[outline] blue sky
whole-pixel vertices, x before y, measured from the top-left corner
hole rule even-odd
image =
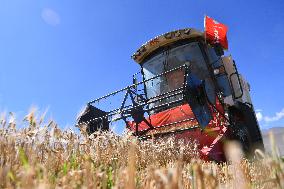
[[[157,35],[171,30],[188,27],[193,27],[203,31],[203,18],[206,14],[225,24],[229,27],[228,39],[230,52],[236,61],[239,69],[251,84],[253,103],[258,112],[258,117],[263,128],[278,126],[284,126],[284,103],[283,99],[284,87],[284,58],[283,54],[284,34],[284,2],[280,0],[262,1],[207,1],[203,0],[195,1],[190,0],[160,1],[147,0],[139,1],[122,0],[118,1],[95,0],[0,0],[0,111],[14,111],[19,117],[25,115],[31,106],[35,105],[42,111],[48,108],[49,116],[53,118],[63,127],[74,125],[76,115],[86,102],[107,93],[123,87],[131,83],[131,75],[139,70],[139,66],[130,59],[131,54],[143,43]]]

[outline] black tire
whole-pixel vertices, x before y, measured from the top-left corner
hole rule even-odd
[[[236,128],[234,132],[235,138],[235,140],[239,142],[245,155],[245,156],[249,158],[249,157],[253,156],[254,152],[254,150],[250,134],[248,128],[242,123],[238,123],[240,124],[237,124],[235,128]]]
[[[252,106],[244,103],[238,102],[235,106],[229,107],[230,120],[232,125],[233,136],[233,140],[234,139],[240,142],[245,153],[247,157],[253,157],[256,149],[260,149],[260,150],[264,151],[264,146],[262,137],[258,123],[256,117],[254,110]]]

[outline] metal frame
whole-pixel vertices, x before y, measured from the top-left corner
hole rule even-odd
[[[149,122],[145,119],[144,114],[146,111],[151,119],[150,111],[155,110],[161,109],[167,107],[171,107],[184,101],[185,79],[182,87],[172,90],[150,98],[147,98],[146,83],[150,81],[160,77],[168,73],[173,72],[177,70],[185,69],[184,78],[186,78],[186,74],[190,71],[187,65],[183,65],[164,72],[146,80],[144,74],[142,74],[143,81],[133,84],[104,96],[96,99],[92,101],[88,102],[89,105],[97,103],[102,100],[115,95],[121,92],[125,92],[125,94],[120,107],[109,111],[106,116],[94,118],[85,123],[80,124],[87,124],[90,122],[96,121],[104,119],[108,119],[111,123],[112,122],[120,120],[124,120],[125,124],[129,127],[128,123],[127,118],[132,117],[136,123],[136,135],[139,136],[143,133],[138,131],[138,124],[142,122],[142,121],[146,122],[150,129],[154,129],[151,123],[151,121]],[[154,106],[150,108],[149,105],[178,95],[181,95],[181,98],[167,102]],[[137,90],[137,86],[142,84],[144,85],[144,93],[139,94]],[[130,97],[132,104],[126,106],[126,100]],[[116,115],[119,114],[120,116],[114,119],[111,118]],[[138,115],[139,120],[135,119]],[[139,73],[132,75],[134,76]]]
[[[143,71],[143,64],[139,64],[141,65],[141,71],[137,73],[133,74],[133,84],[121,89],[89,102],[88,101],[88,105],[94,104],[104,99],[106,99],[117,94],[121,92],[125,92],[123,100],[120,107],[109,111],[106,116],[94,118],[85,123],[80,124],[87,124],[91,122],[99,120],[106,119],[110,122],[114,122],[119,120],[123,120],[128,128],[130,128],[128,123],[127,118],[132,117],[136,125],[136,130],[135,135],[142,136],[150,130],[165,127],[179,123],[176,122],[164,125],[154,128],[151,122],[151,117],[150,112],[154,110],[158,110],[167,107],[172,107],[177,104],[180,104],[187,101],[185,99],[186,82],[186,78],[190,71],[188,65],[183,65],[164,72],[153,77],[145,80],[145,75]],[[148,98],[146,87],[146,82],[148,82],[164,75],[168,73],[173,72],[180,69],[184,69],[184,79],[183,86],[179,88],[172,90],[150,98]],[[202,54],[211,76],[215,87],[215,93],[220,102],[224,105],[222,100],[219,94],[218,87],[215,78],[214,74],[214,70],[212,66],[215,63],[210,63],[208,56],[208,54],[204,48],[204,44],[198,40],[197,40]],[[150,105],[159,101],[172,97],[181,95],[181,98],[154,106],[150,108]],[[142,131],[138,131],[138,126],[143,120],[150,127],[147,129]],[[210,103],[214,110],[220,113],[227,120],[226,116],[221,113],[215,106],[214,104]],[[135,76],[139,74],[140,72],[142,76],[142,81],[138,82]],[[137,91],[138,86],[143,84],[143,93],[138,94],[142,90]],[[149,117],[149,122],[144,118],[144,113],[148,113]],[[132,104],[126,105],[126,100],[130,97]],[[186,119],[179,122],[185,122],[190,120]],[[114,115],[119,115],[119,116],[113,119]]]

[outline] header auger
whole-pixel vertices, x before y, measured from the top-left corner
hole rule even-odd
[[[218,43],[210,44],[206,41],[203,33],[191,28],[187,28],[166,33],[155,38],[142,45],[133,55],[132,59],[140,65],[140,72],[133,75],[133,83],[129,86],[87,103],[86,109],[78,119],[78,125],[86,125],[89,135],[98,130],[108,130],[110,124],[123,119],[124,124],[133,134],[141,139],[172,136],[178,139],[198,141],[201,154],[204,159],[210,159],[220,161],[224,160],[223,145],[227,140],[239,140],[245,152],[250,153],[257,147],[263,148],[262,138],[249,93],[250,86],[238,72],[235,62],[231,56],[224,56],[223,47]],[[96,106],[102,101],[106,101],[116,96],[121,96],[121,103],[112,109],[100,109]]]

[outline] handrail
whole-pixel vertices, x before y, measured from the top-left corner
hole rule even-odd
[[[188,66],[184,64],[184,65],[177,67],[162,73],[157,75],[153,77],[137,83],[138,84],[133,84],[119,90],[113,92],[102,97],[96,99],[87,103],[87,104],[91,104],[106,98],[110,96],[112,96],[122,91],[129,90],[127,89],[133,88],[141,84],[145,83],[161,76],[174,71],[178,70],[182,68],[186,68],[187,70]]]

